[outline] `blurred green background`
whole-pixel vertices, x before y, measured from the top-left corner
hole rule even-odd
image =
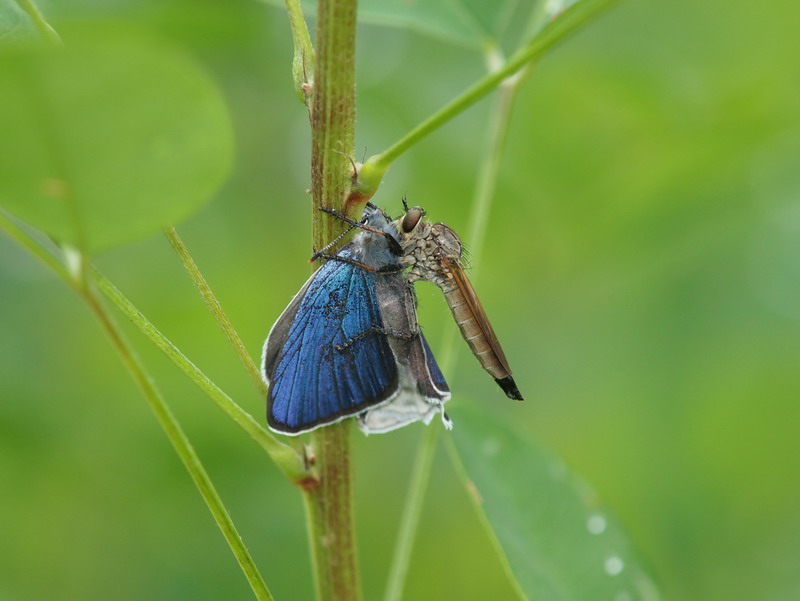
[[[476,284],[527,400],[524,406],[507,402],[461,344],[457,365],[446,375],[455,394],[450,411],[457,425],[459,404],[485,403],[507,413],[587,479],[627,527],[668,599],[780,600],[800,599],[800,40],[800,4],[784,3],[627,1],[554,52],[537,67],[518,98]],[[248,599],[251,593],[207,511],[138,392],[79,299],[4,235],[0,240],[0,600],[77,599]],[[294,95],[290,76],[291,42],[285,13],[250,0],[41,1],[52,21],[111,18],[134,22],[186,47],[216,79],[230,108],[237,140],[234,174],[213,202],[178,228],[255,357],[272,323],[310,272],[309,138],[306,114]],[[277,599],[312,598],[301,499],[256,446],[135,331],[129,333],[193,440]],[[358,148],[377,153],[480,75],[482,58],[473,51],[414,33],[366,25],[358,31]],[[191,358],[254,415],[264,408],[163,238],[157,236],[101,255],[100,267]],[[437,461],[407,590],[407,599],[513,599],[445,456]],[[402,195],[465,234],[490,102],[485,101],[415,148],[391,168],[375,201],[398,212]],[[365,599],[380,597],[419,427],[385,436],[357,437],[356,496]],[[437,290],[419,285],[420,319],[434,350],[441,348],[455,327]]]

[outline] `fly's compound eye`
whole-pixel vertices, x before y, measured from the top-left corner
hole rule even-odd
[[[414,230],[424,215],[424,210],[419,207],[413,207],[407,211],[402,221],[402,227],[403,233],[409,233]]]

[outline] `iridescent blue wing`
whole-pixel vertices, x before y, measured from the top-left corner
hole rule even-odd
[[[361,412],[368,407],[386,400],[396,391],[398,384],[397,364],[385,335],[374,330],[383,327],[371,272],[346,262],[329,261],[314,274],[277,321],[265,344],[263,367],[265,377],[270,384],[267,416],[269,426],[274,430],[289,434],[298,434]]]

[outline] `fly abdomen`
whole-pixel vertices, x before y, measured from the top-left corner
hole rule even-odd
[[[496,353],[493,349],[482,329],[477,317],[472,310],[464,295],[457,286],[452,285],[449,290],[443,286],[444,295],[463,337],[483,368],[487,371],[497,380],[511,376],[508,369],[504,367]]]

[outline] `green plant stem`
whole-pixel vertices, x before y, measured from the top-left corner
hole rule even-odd
[[[315,66],[315,55],[301,5],[300,0],[285,0],[285,5],[289,18],[294,50],[292,66],[292,72],[296,92],[298,96],[311,110],[310,99],[313,89]]]
[[[540,34],[518,51],[499,69],[488,74],[436,113],[427,119],[382,153],[369,158],[364,168],[385,171],[391,163],[412,146],[468,108],[497,87],[507,78],[513,75],[529,63],[541,57],[549,50],[609,6],[614,0],[582,0],[568,9],[542,30]]]
[[[317,485],[307,490],[305,502],[317,599],[327,601],[358,601],[361,597],[356,549],[355,526],[352,508],[352,468],[350,460],[350,441],[351,419],[318,429],[312,438],[319,476]]]
[[[299,483],[303,482],[311,475],[305,467],[303,457],[290,446],[281,442],[261,425],[248,413],[237,404],[196,366],[139,311],[117,288],[99,272],[94,270],[94,279],[101,292],[130,319],[133,324],[146,336],[180,369],[202,390],[237,424],[255,440],[266,451],[281,470],[292,482]]]
[[[73,289],[78,290],[77,282],[73,278],[65,266],[50,252],[45,247],[26,232],[10,219],[7,216],[4,211],[0,210],[0,229],[2,229],[14,240],[53,271]]]
[[[349,157],[353,154],[355,118],[355,52],[356,0],[319,0],[317,11],[317,60],[311,112],[312,145],[311,156],[313,245],[320,249],[344,230],[343,222],[317,210],[321,206],[332,207],[346,214],[352,214],[357,208],[344,206],[351,186]],[[352,498],[352,473],[350,457],[350,419],[314,431],[311,436],[312,452],[316,455],[319,479],[304,489],[307,518],[317,601],[360,601],[361,594],[357,560]]]
[[[54,45],[61,45],[61,38],[55,30],[46,20],[36,4],[31,0],[16,0],[21,9],[26,13],[42,37],[50,43]]]
[[[272,601],[273,599],[251,556],[247,550],[226,509],[194,449],[154,383],[112,319],[88,285],[83,295],[85,300],[105,331],[118,354],[148,402],[158,421],[193,480],[241,568],[258,601]]]
[[[246,348],[241,338],[222,308],[219,302],[174,227],[170,227],[165,230],[165,235],[176,253],[198,291],[220,327],[223,331],[262,397],[266,398],[267,388],[258,368]]]
[[[355,42],[356,0],[319,0],[317,12],[317,59],[311,119],[312,137],[311,161],[313,242],[318,249],[344,231],[344,222],[317,210],[322,206],[332,207],[352,217],[360,218],[360,211],[355,207],[344,206],[351,187],[351,166],[349,157],[353,157],[354,149],[355,104]]]

